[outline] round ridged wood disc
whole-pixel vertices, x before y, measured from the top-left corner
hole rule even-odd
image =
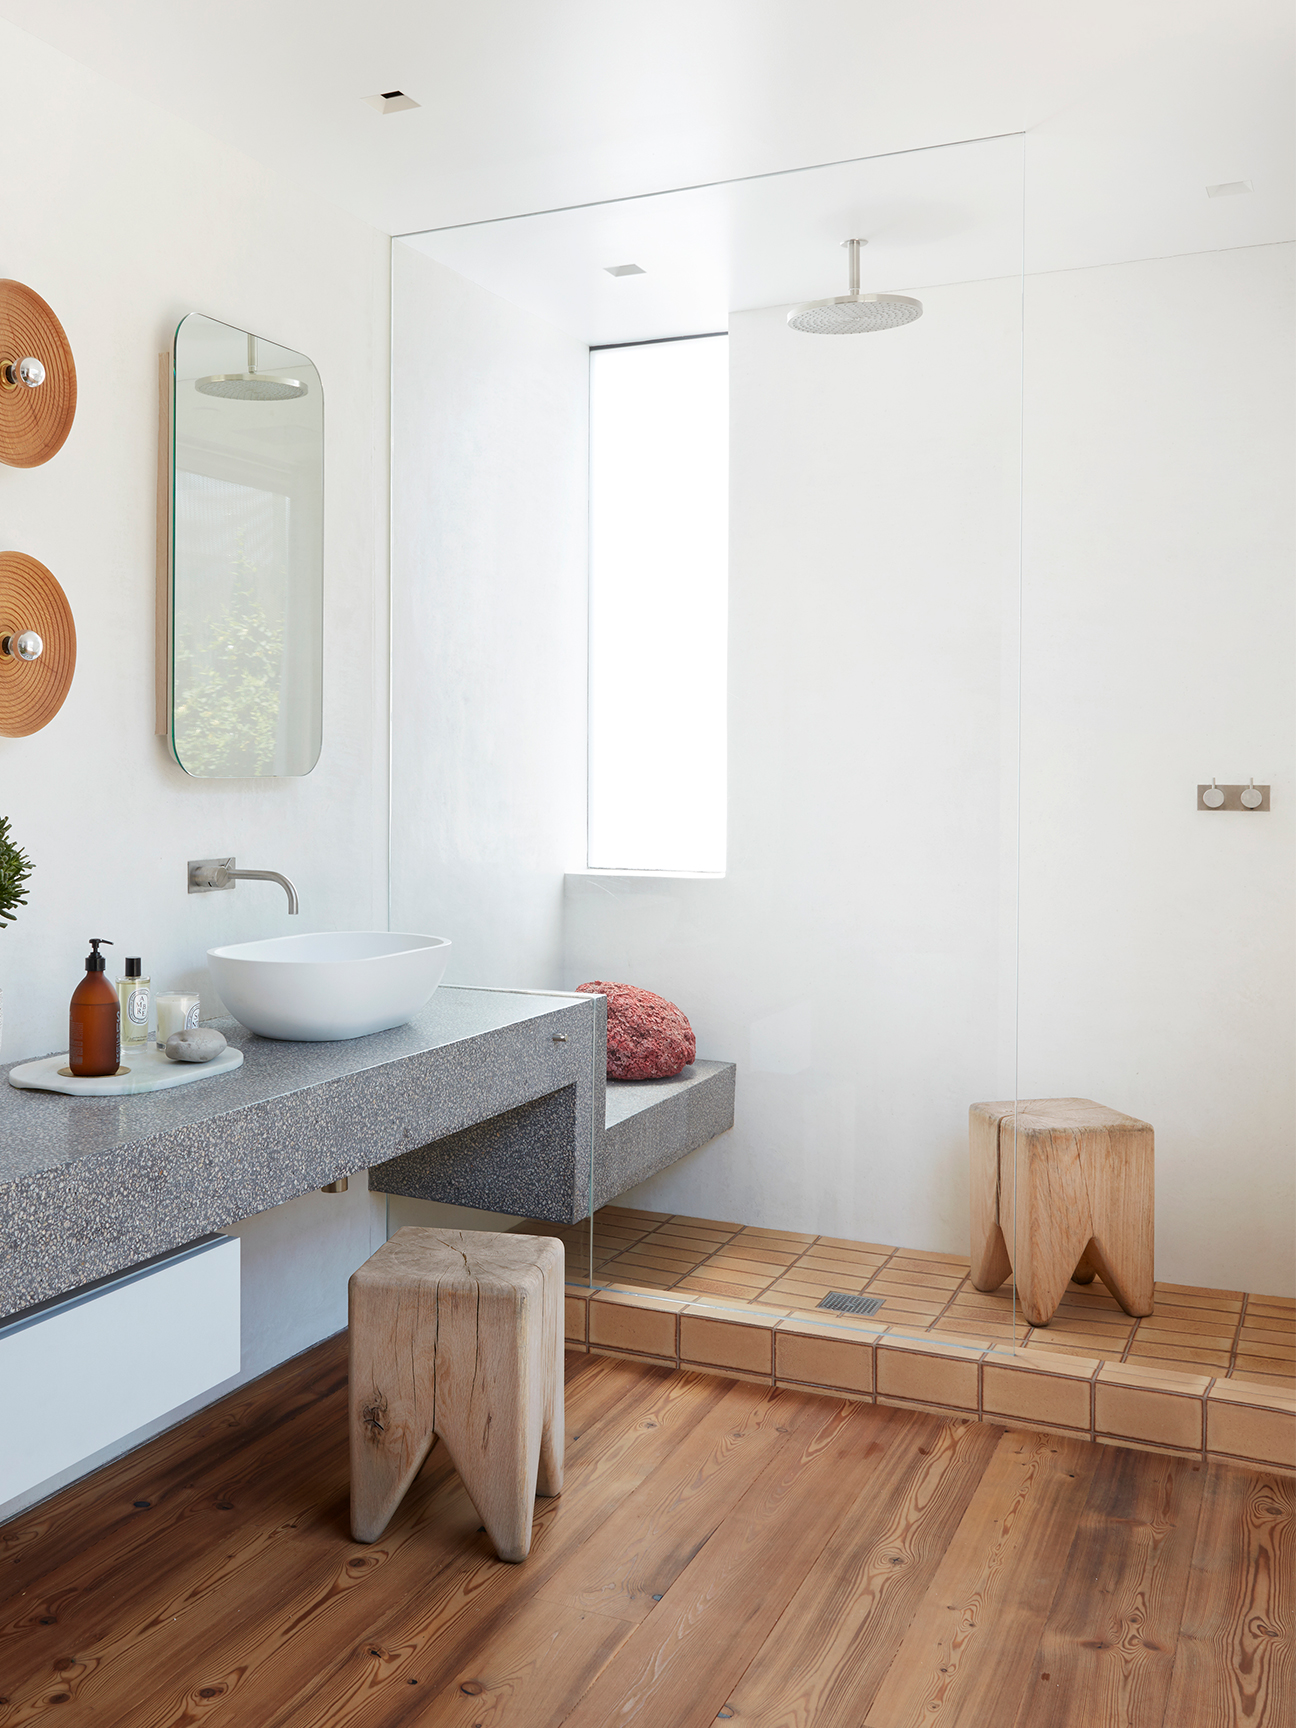
[[[9,278],[0,280],[0,461],[16,467],[33,467],[48,461],[61,447],[71,428],[76,411],[77,383],[72,350],[60,322],[46,302],[30,288]],[[4,368],[31,355],[45,367],[45,381],[36,388],[4,382]]]
[[[43,639],[43,653],[33,662],[0,652],[0,735],[13,737],[26,736],[41,730],[61,708],[73,679],[76,657],[76,634],[71,610],[62,588],[51,572],[35,559],[19,552],[0,552],[0,639],[33,630]]]

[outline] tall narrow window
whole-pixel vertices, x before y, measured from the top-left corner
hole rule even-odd
[[[726,643],[728,507],[728,339],[722,335],[592,350],[591,354],[589,866],[596,868],[719,874],[725,866]]]

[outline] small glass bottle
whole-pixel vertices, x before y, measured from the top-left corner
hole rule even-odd
[[[117,989],[120,1005],[121,1042],[123,1050],[139,1053],[147,1046],[150,1011],[150,978],[141,975],[141,961],[139,957],[127,957],[125,964],[125,976],[118,980]]]
[[[69,1072],[76,1077],[103,1077],[116,1075],[120,1064],[121,1044],[119,999],[105,976],[105,958],[99,951],[101,945],[112,945],[109,939],[95,938],[90,940],[92,953],[85,958],[85,975],[72,994],[69,1017]]]

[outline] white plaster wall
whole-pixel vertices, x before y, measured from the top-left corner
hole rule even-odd
[[[778,309],[733,318],[729,876],[722,882],[580,876],[568,878],[568,986],[587,976],[628,978],[679,1000],[696,1023],[700,1052],[740,1063],[736,1129],[625,1197],[628,1204],[966,1253],[966,1105],[1013,1093],[1016,647],[1016,283],[929,292],[923,321],[874,345],[788,341]],[[1172,1282],[1287,1293],[1293,1290],[1293,865],[1290,248],[1262,247],[1032,278],[1026,298],[1021,1095],[1088,1095],[1153,1121],[1158,1136],[1157,1275]],[[1212,776],[1273,782],[1272,815],[1209,819],[1195,812],[1195,784]]]
[[[393,246],[393,926],[447,936],[454,942],[447,982],[507,987],[560,988],[563,871],[583,863],[585,842],[588,358],[585,345],[398,242]]]
[[[1281,244],[1032,277],[1026,294],[1026,368],[1021,1071],[1023,1096],[1091,1096],[1151,1122],[1157,1134],[1157,1273],[1164,1281],[1296,1294],[1296,683],[1296,563],[1290,497],[1296,462],[1295,247]],[[1262,815],[1198,813],[1195,786],[1212,779],[1272,783],[1272,812]]]
[[[0,937],[4,1063],[66,1047],[67,1007],[92,932],[114,939],[113,963],[138,952],[156,987],[198,986],[206,1015],[222,1011],[205,973],[205,949],[227,940],[330,927],[385,927],[387,879],[388,238],[299,191],[208,136],[123,92],[22,32],[0,24],[0,62],[23,69],[0,102],[0,149],[12,218],[6,225],[3,272],[36,287],[60,316],[75,352],[80,390],[76,423],[61,453],[34,471],[0,467],[0,544],[37,556],[62,582],[76,618],[79,666],[67,703],[51,725],[30,739],[0,739],[0,808],[36,864],[28,907]],[[311,777],[255,783],[188,780],[153,733],[157,363],[180,316],[195,309],[296,346],[317,362],[326,394],[324,751]],[[243,1380],[344,1325],[347,1276],[382,1239],[382,1209],[360,1182],[346,1197],[307,1196],[231,1227],[243,1238]],[[283,894],[272,885],[242,885],[229,895],[188,897],[185,860],[226,853],[291,874],[301,891],[302,915],[289,922]],[[178,1411],[63,1476],[95,1466],[186,1413]]]
[[[996,1095],[1005,1083],[1002,983],[1001,800],[1014,764],[1001,701],[1003,647],[1016,603],[1020,284],[998,281],[925,292],[926,316],[900,333],[855,341],[819,341],[789,331],[781,307],[732,316],[731,513],[728,875],[722,881],[574,876],[568,880],[568,985],[592,976],[634,981],[680,1002],[695,1023],[700,1054],[739,1063],[736,1129],[633,1192],[628,1204],[871,1240],[962,1249],[967,1235],[966,1118],[969,1100]]]
[[[76,421],[62,452],[40,469],[0,469],[0,537],[52,569],[71,602],[79,638],[77,675],[60,715],[31,739],[0,739],[0,806],[36,864],[28,907],[0,938],[5,1062],[66,1048],[67,1008],[92,933],[113,939],[112,964],[137,952],[156,988],[199,986],[205,1015],[222,1010],[206,976],[205,949],[220,942],[319,928],[386,925],[387,238],[306,196],[224,146],[114,87],[18,30],[0,25],[0,56],[23,69],[0,105],[0,154],[11,196],[31,217],[8,224],[3,270],[40,291],[62,320],[77,359],[79,396]],[[324,747],[315,773],[300,779],[219,782],[188,779],[154,733],[154,624],[158,361],[181,315],[196,309],[300,348],[317,363],[326,395]],[[301,891],[302,915],[290,921],[278,887],[244,884],[228,895],[187,896],[186,859],[227,854],[292,875]]]

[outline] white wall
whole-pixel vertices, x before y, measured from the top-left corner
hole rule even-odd
[[[729,865],[723,882],[574,876],[569,882],[568,984],[587,977],[626,978],[678,1000],[695,1023],[700,1053],[740,1064],[736,1130],[636,1190],[630,1204],[858,1238],[955,1249],[966,1242],[967,1103],[1012,1088],[1003,1060],[1001,980],[1001,800],[1013,760],[1001,702],[1005,634],[1016,604],[1020,285],[999,280],[925,292],[926,316],[903,331],[861,340],[818,340],[789,331],[780,307],[732,316]]]
[[[392,926],[444,935],[454,943],[447,982],[546,988],[561,986],[562,872],[584,862],[585,828],[588,356],[583,344],[398,242],[393,247],[393,791]]]
[[[156,987],[198,986],[206,1015],[222,1011],[205,973],[205,949],[221,941],[328,927],[386,926],[387,728],[388,240],[7,25],[0,25],[0,61],[21,69],[0,104],[0,151],[14,217],[6,226],[4,273],[31,284],[59,314],[75,352],[80,390],[76,423],[61,453],[34,471],[0,467],[0,543],[40,558],[62,582],[76,619],[79,667],[67,702],[53,724],[29,739],[0,739],[0,808],[36,864],[28,907],[0,938],[5,1063],[66,1047],[67,1005],[92,933],[113,938],[113,963],[138,952]],[[307,779],[220,783],[187,779],[153,733],[157,362],[180,315],[196,309],[302,349],[318,364],[326,395],[325,632],[324,746],[318,768]],[[344,1324],[346,1277],[380,1239],[368,1194],[357,1187],[346,1197],[308,1196],[234,1227],[243,1238],[244,1379]],[[291,874],[301,891],[302,915],[289,923],[283,893],[272,885],[241,884],[231,895],[187,896],[186,859],[225,854]]]
[[[113,938],[112,963],[138,952],[156,987],[199,986],[205,1015],[221,1009],[205,973],[205,949],[223,941],[308,929],[385,924],[386,856],[387,238],[301,194],[231,150],[115,88],[19,31],[0,25],[4,63],[25,67],[0,106],[0,143],[8,184],[31,217],[8,224],[4,270],[42,293],[62,320],[77,359],[77,419],[62,452],[37,470],[0,469],[0,535],[51,568],[69,596],[78,634],[78,672],[55,722],[29,739],[0,739],[0,804],[35,863],[29,905],[1,939],[0,984],[5,996],[4,1061],[65,1048],[67,1007],[92,933]],[[317,771],[303,779],[215,782],[185,777],[154,733],[154,629],[158,358],[182,314],[199,309],[305,351],[319,367],[326,398],[325,603],[325,740]],[[298,883],[303,913],[290,923],[281,890],[245,883],[228,895],[187,896],[186,859],[232,853],[244,864],[283,870]]]
[[[733,317],[730,873],[724,882],[570,877],[567,984],[592,976],[632,979],[679,1001],[695,1021],[701,1053],[741,1064],[735,1131],[624,1197],[635,1205],[966,1253],[966,1110],[973,1099],[1012,1096],[1017,497],[1016,283],[987,283],[926,293],[927,316],[905,332],[852,345],[790,338],[778,309]],[[1288,1293],[1293,1289],[1292,583],[1284,484],[1292,470],[1290,248],[1259,248],[1037,277],[1026,296],[1021,1095],[1088,1095],[1152,1121],[1158,1133],[1158,1276],[1169,1281]],[[1194,786],[1211,776],[1272,781],[1275,811],[1262,818],[1198,816]]]
[[[1290,492],[1296,461],[1293,245],[1213,252],[1032,278],[1026,295],[1026,367],[1021,1084],[1024,1096],[1090,1095],[1151,1122],[1157,1132],[1157,1272],[1164,1280],[1291,1295],[1296,1284],[1296,967],[1296,686],[1296,583]],[[1198,813],[1195,786],[1212,779],[1272,783],[1272,811],[1263,815]]]

